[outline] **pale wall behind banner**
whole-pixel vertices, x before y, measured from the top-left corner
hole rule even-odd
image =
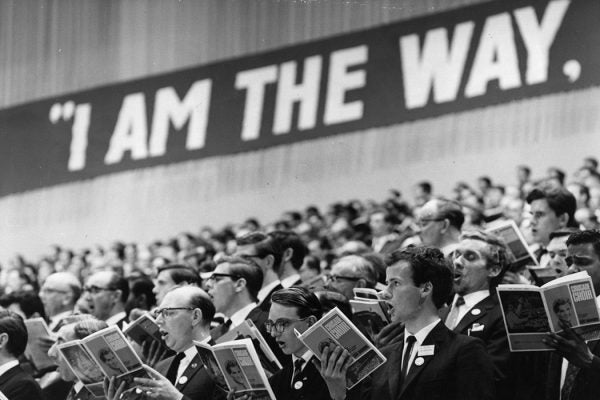
[[[0,258],[19,252],[34,256],[47,249],[48,244],[58,243],[77,248],[118,239],[144,242],[168,237],[184,230],[196,231],[204,224],[220,226],[252,215],[269,222],[284,210],[354,198],[382,198],[390,187],[400,188],[409,198],[411,185],[422,179],[432,180],[438,193],[447,193],[458,179],[473,182],[476,177],[485,173],[508,185],[514,182],[516,164],[531,164],[537,177],[553,164],[572,172],[586,155],[600,155],[599,120],[600,94],[597,88],[557,94],[393,126],[352,133],[255,152],[137,170],[0,198]],[[280,1],[268,0],[154,1],[53,1],[33,2],[0,2],[0,106],[7,107],[47,97],[250,54],[459,7],[485,1]]]

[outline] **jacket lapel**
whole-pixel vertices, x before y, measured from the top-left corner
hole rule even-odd
[[[175,387],[180,391],[192,380],[194,376],[203,366],[203,365],[198,354],[196,354],[181,376],[177,381]]]
[[[484,299],[471,308],[459,322],[453,330],[455,332],[462,332],[467,330],[469,326],[476,322],[485,316],[490,309],[494,307],[494,297],[489,296]],[[478,312],[474,310],[480,310]]]
[[[419,357],[417,353],[410,367],[408,374],[402,383],[401,390],[399,396],[394,398],[400,398],[404,392],[411,384],[415,379],[427,366],[436,355],[439,350],[439,344],[446,340],[448,332],[446,327],[443,321],[440,321],[433,329],[419,347],[431,345],[435,346],[433,355],[423,356]],[[417,361],[417,359],[422,360],[422,363]],[[401,352],[400,353],[400,357],[402,357]],[[400,363],[395,365],[401,365]]]
[[[387,368],[391,371],[383,376],[389,377],[388,385],[389,383],[389,391],[391,399],[396,399],[400,390],[399,383],[400,385],[400,376],[401,372],[399,370],[401,366],[402,353],[404,340],[404,335],[402,332],[398,347],[388,355]]]

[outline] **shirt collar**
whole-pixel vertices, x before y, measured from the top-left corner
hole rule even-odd
[[[126,317],[126,313],[123,311],[113,315],[106,320],[107,325],[112,326],[110,325],[115,325],[120,321]]]
[[[190,361],[196,356],[197,352],[197,350],[195,346],[193,345],[184,351],[184,358],[189,361]],[[201,341],[203,344],[208,344],[208,342],[210,339],[210,337],[206,338]]]
[[[415,347],[422,345],[422,344],[429,334],[434,328],[442,319],[438,318],[435,321],[426,326],[422,328],[416,333],[412,334],[405,329],[404,334],[404,343],[406,346],[406,339],[411,335],[415,337],[416,339]]]
[[[235,327],[243,323],[246,319],[248,315],[257,305],[257,304],[253,302],[249,304],[240,309],[231,315],[230,319],[232,323],[230,327]]]
[[[257,296],[260,302],[262,302],[267,296],[271,291],[273,289],[282,282],[278,281],[280,280],[276,280],[261,288],[258,293]]]
[[[74,385],[73,388],[76,394],[77,393],[84,387],[84,385],[81,381],[77,380]]]
[[[288,288],[292,286],[300,279],[300,275],[298,274],[294,274],[290,276],[285,278],[280,281],[282,286],[285,288]]]
[[[0,366],[0,376],[4,375],[6,372],[15,367],[19,365],[19,361],[17,360],[11,360],[13,361],[9,361],[4,364]]]
[[[302,365],[301,370],[303,370],[314,355],[314,354],[312,351],[308,350],[300,357],[298,357],[293,354],[292,355],[292,363],[295,363],[296,360],[300,359],[300,358],[304,360],[304,362]]]
[[[467,294],[463,296],[465,303],[465,309],[469,310],[470,309],[484,299],[488,297],[490,293],[488,289],[482,290]],[[456,294],[452,305],[456,304],[456,300],[460,297]]]

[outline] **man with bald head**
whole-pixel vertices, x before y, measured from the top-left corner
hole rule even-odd
[[[99,271],[90,276],[85,283],[82,296],[91,314],[101,320],[106,321],[108,325],[115,325],[122,329],[124,323],[127,319],[125,311],[125,306],[129,293],[129,286],[127,280],[115,272],[111,271]]]
[[[44,282],[40,290],[40,295],[46,314],[50,320],[49,326],[50,330],[55,331],[61,319],[72,314],[76,302],[81,294],[82,289],[79,281],[76,276],[68,272],[57,272],[48,276]]]
[[[201,361],[193,341],[198,341],[213,345],[210,336],[210,324],[215,312],[215,308],[208,294],[198,287],[192,286],[174,287],[166,293],[155,313],[160,332],[167,346],[178,354],[159,362],[156,366],[156,371],[150,370],[154,379],[135,378],[137,385],[152,398],[169,399],[176,400],[198,398],[225,398],[224,393],[217,389]]]

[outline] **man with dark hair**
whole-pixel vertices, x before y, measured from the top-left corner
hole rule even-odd
[[[178,354],[159,362],[156,366],[156,370],[146,367],[153,379],[138,378],[134,380],[141,390],[151,398],[159,398],[165,400],[187,400],[199,398],[225,398],[224,394],[219,391],[210,377],[200,359],[193,341],[197,341],[209,344],[214,344],[210,337],[210,325],[215,313],[215,308],[207,293],[196,286],[184,286],[174,288],[167,293],[158,307],[155,311],[156,321],[167,346]]]
[[[502,239],[485,231],[476,230],[463,233],[453,256],[454,275],[453,288],[455,294],[445,321],[447,327],[457,333],[470,336],[477,337],[483,340],[488,354],[491,358],[494,365],[494,375],[496,383],[496,390],[500,399],[512,399],[511,385],[508,380],[510,351],[500,306],[496,295],[495,288],[502,274],[509,266],[507,247]]]
[[[419,236],[423,245],[437,248],[441,250],[446,257],[450,257],[458,243],[461,229],[465,219],[461,206],[456,202],[444,199],[433,199],[425,204],[418,212],[416,222],[419,227]]]
[[[91,314],[101,320],[106,321],[108,325],[115,325],[122,329],[124,323],[127,319],[125,311],[125,303],[129,295],[129,285],[127,280],[115,272],[111,271],[101,271],[95,273],[88,278],[83,288],[83,292],[82,297],[86,302]]]
[[[431,199],[432,193],[432,186],[430,182],[426,181],[421,181],[416,184],[414,188],[414,198],[416,207],[421,207]]]
[[[268,320],[265,325],[267,330],[274,338],[284,353],[292,356],[293,363],[288,363],[284,368],[273,375],[269,380],[276,398],[290,400],[311,398],[313,400],[329,400],[330,396],[326,383],[313,363],[314,355],[296,336],[294,331],[303,332],[321,318],[322,314],[321,304],[315,294],[303,287],[293,287],[275,292],[272,297],[272,302]]]
[[[156,279],[154,281],[154,287],[153,291],[156,297],[157,304],[161,302],[165,294],[172,288],[176,286],[187,285],[197,285],[199,281],[199,276],[197,272],[191,268],[180,264],[168,264],[157,269]]]
[[[139,276],[135,277],[129,277],[128,280],[130,287],[130,291],[128,299],[125,305],[125,311],[129,320],[133,321],[138,318],[145,312],[151,310],[156,304],[156,300],[154,292],[153,293],[154,286],[151,279],[145,276]]]
[[[0,310],[0,390],[9,400],[39,400],[43,399],[42,393],[40,387],[34,379],[23,371],[19,364],[18,358],[24,353],[27,344],[28,334],[22,318],[15,313],[5,310]]]
[[[283,251],[279,242],[273,236],[269,236],[260,232],[253,232],[236,239],[237,247],[235,255],[240,257],[249,259],[256,263],[263,270],[263,279],[262,286],[257,295],[259,307],[268,313],[270,306],[270,298],[273,293],[283,287],[279,279],[279,275],[283,257]]]
[[[578,229],[567,227],[550,233],[549,238],[549,242],[546,248],[547,252],[543,254],[540,260],[540,266],[545,269],[536,271],[538,277],[547,274],[552,277],[560,277],[566,275],[568,267],[566,263],[567,251],[566,241],[571,234],[578,231]]]
[[[308,248],[297,234],[291,231],[274,231],[267,234],[275,239],[279,243],[279,247],[283,250],[282,260],[278,275],[282,286],[286,288],[293,286],[300,285],[302,282],[300,278],[299,271],[303,263],[305,257],[308,253]]]
[[[381,351],[388,361],[373,373],[369,396],[372,400],[426,400],[433,399],[462,400],[479,400],[494,399],[493,366],[482,342],[478,339],[460,335],[448,329],[437,315],[452,291],[452,272],[442,252],[436,248],[416,247],[392,253],[388,260],[387,277],[387,287],[381,295],[390,305],[392,322],[404,322],[404,331],[399,342],[383,347]],[[341,352],[336,348],[331,354],[327,351],[322,353],[321,373],[326,377],[333,400],[340,400],[346,397],[345,379],[348,363],[348,351]]]
[[[400,222],[396,216],[384,209],[380,209],[373,211],[369,217],[369,225],[372,237],[372,251],[383,254],[388,254],[400,248],[404,238],[403,238],[395,232],[395,228]]]
[[[559,334],[551,333],[546,336],[545,343],[555,349],[556,353],[551,355],[548,369],[549,373],[545,388],[548,399],[579,400],[596,399],[600,390],[600,341],[593,341],[586,344],[585,340],[577,333],[563,323],[562,327],[566,329]],[[596,295],[600,294],[600,230],[588,230],[571,234],[567,240],[568,255],[566,261],[569,266],[569,273],[586,271],[592,279],[593,284]],[[600,302],[600,295],[596,301]]]
[[[215,340],[237,326],[243,323],[246,319],[250,319],[257,327],[266,339],[270,337],[264,329],[264,323],[268,317],[268,313],[257,307],[257,295],[262,285],[263,277],[262,269],[251,260],[238,257],[225,257],[217,266],[207,282],[208,293],[214,303],[216,312],[225,315],[225,322],[211,330],[211,337]],[[280,349],[272,339],[269,344],[276,352]]]
[[[24,319],[35,318],[41,318],[46,319],[46,315],[44,310],[44,306],[39,296],[34,291],[18,291],[7,294],[0,297],[0,306],[18,314]]]
[[[531,229],[534,242],[539,247],[536,251],[536,255],[539,260],[550,240],[549,236],[551,232],[568,227],[577,227],[574,217],[576,209],[576,201],[573,195],[567,190],[563,188],[546,189],[536,188],[529,193],[526,199],[531,208]]]

